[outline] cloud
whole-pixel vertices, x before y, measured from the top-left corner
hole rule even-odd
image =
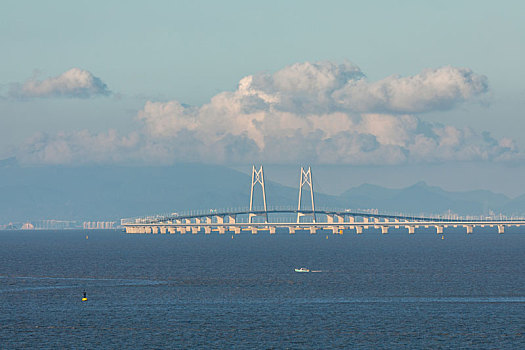
[[[361,112],[406,113],[421,113],[438,110],[448,110],[463,102],[488,92],[488,82],[485,76],[476,74],[466,68],[457,68],[448,66],[436,69],[428,69],[414,76],[406,77],[392,76],[382,80],[371,83],[363,79],[350,81],[340,89],[334,92],[333,97],[342,105],[349,110]]]
[[[142,148],[141,142],[141,138],[138,133],[134,132],[126,136],[119,136],[115,130],[110,129],[109,131],[98,133],[92,133],[86,130],[74,132],[61,132],[52,135],[45,133],[38,133],[26,140],[20,147],[16,158],[22,163],[27,164],[69,164],[92,163],[123,163],[132,161],[140,157],[140,153]]]
[[[463,102],[479,97],[488,91],[488,82],[486,77],[475,73],[467,68],[445,67],[434,69],[427,69],[416,75],[407,77],[391,76],[376,82],[370,82],[358,67],[348,62],[338,65],[331,62],[321,62],[315,63],[305,62],[291,65],[273,74],[260,74],[246,77],[241,80],[237,94],[259,100],[259,106],[272,105],[275,109],[297,113],[315,113],[335,111],[366,113],[420,113],[450,109]]]
[[[306,63],[293,64],[275,73],[261,73],[242,78],[236,90],[219,93],[203,106],[186,106],[177,101],[160,102],[148,101],[137,115],[141,128],[127,136],[119,136],[115,130],[96,135],[86,132],[51,135],[40,135],[26,143],[18,158],[32,163],[111,162],[137,162],[170,164],[179,161],[198,161],[212,163],[247,163],[251,162],[341,164],[394,164],[449,161],[504,160],[524,158],[513,141],[505,138],[497,140],[488,133],[425,121],[416,114],[453,108],[459,104],[481,98],[488,89],[487,78],[464,68],[447,67],[427,70],[410,77],[392,76],[376,82],[369,82],[359,68],[348,62],[339,65],[331,62]]]
[[[16,98],[50,98],[55,97],[78,98],[87,98],[99,95],[106,96],[111,94],[106,85],[102,80],[88,71],[77,68],[73,68],[57,76],[42,80],[30,79],[22,84],[18,83],[11,84],[9,92],[10,96]]]

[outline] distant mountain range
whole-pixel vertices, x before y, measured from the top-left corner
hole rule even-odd
[[[246,207],[249,203],[250,176],[227,167],[189,163],[166,167],[129,167],[107,166],[73,167],[48,166],[42,167],[23,167],[7,162],[0,167],[0,223],[47,219],[90,220],[116,220],[120,218],[169,212],[201,209]],[[338,196],[316,193],[316,206],[321,207],[332,207],[356,209],[374,209],[391,212],[403,212],[413,214],[432,213],[441,214],[449,211],[462,215],[479,215],[491,212],[520,215],[525,213],[525,195],[512,199],[504,195],[482,190],[463,192],[450,192],[421,182],[409,187],[400,189],[390,189],[374,185],[366,184],[350,189]],[[297,189],[266,180],[268,206],[297,206]]]
[[[361,208],[376,208],[389,211],[397,211],[417,214],[422,213],[444,213],[448,211],[463,215],[468,214],[486,214],[492,211],[498,212],[511,201],[507,196],[483,190],[460,192],[450,192],[437,187],[430,186],[423,182],[419,182],[414,185],[400,189],[390,189],[375,185],[365,184],[347,191],[340,196],[345,199],[350,203]]]

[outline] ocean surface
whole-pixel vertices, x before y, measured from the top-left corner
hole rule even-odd
[[[342,235],[298,233],[291,235],[284,232],[234,235],[226,234],[131,235],[118,231],[0,231],[0,349],[29,348],[106,348],[307,349],[419,349],[428,348],[525,349],[525,230],[514,228],[500,236],[493,228],[467,235],[461,230],[446,232],[444,240],[429,231],[408,235],[405,230],[393,231],[386,235],[370,230],[359,236],[349,232]],[[295,273],[295,267],[306,267],[319,272]],[[80,302],[85,289],[89,300]]]

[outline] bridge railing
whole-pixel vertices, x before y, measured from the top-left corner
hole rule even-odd
[[[443,221],[508,221],[523,220],[523,217],[501,215],[483,216],[448,214],[435,214],[421,213],[417,214],[397,211],[393,211],[365,208],[367,209],[354,209],[330,207],[318,207],[315,212],[318,214],[318,221],[324,221],[326,216],[331,214],[369,217],[388,218],[400,218],[408,220]],[[248,222],[250,213],[264,213],[264,208],[256,207],[250,212],[248,207],[228,207],[219,209],[202,209],[182,211],[121,219],[121,224],[149,224],[188,218],[209,217],[235,215],[237,223]],[[297,209],[290,206],[270,206],[267,210],[271,222],[291,222],[295,221],[293,216],[297,214]],[[302,210],[303,213],[311,213],[311,210]],[[307,222],[310,218],[305,218]]]

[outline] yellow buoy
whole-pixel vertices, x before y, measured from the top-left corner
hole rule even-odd
[[[82,301],[87,301],[88,299],[84,297],[83,296]]]
[[[85,239],[87,240],[88,239],[88,235],[86,235]]]
[[[441,239],[444,239],[444,236],[441,236]]]

